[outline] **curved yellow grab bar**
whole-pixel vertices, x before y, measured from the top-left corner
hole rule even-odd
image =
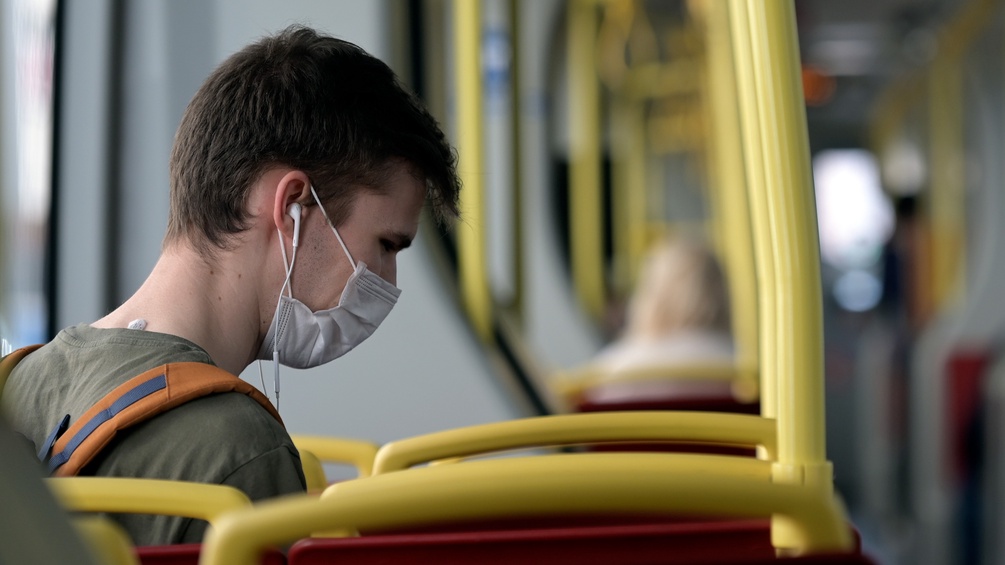
[[[729,363],[709,363],[685,365],[636,367],[613,371],[608,371],[601,367],[587,366],[571,371],[559,373],[551,382],[553,390],[567,399],[575,399],[590,389],[607,385],[669,381],[688,381],[730,383],[734,398],[740,402],[753,402],[759,398],[759,386],[756,369],[743,368],[730,361]]]
[[[802,552],[849,550],[853,543],[841,508],[829,497],[821,496],[818,490],[770,482],[770,463],[749,458],[686,454],[649,453],[643,454],[574,454],[490,460],[416,469],[336,484],[319,499],[300,496],[271,501],[225,515],[207,536],[200,564],[252,564],[262,548],[293,541],[314,531],[353,528],[364,531],[381,531],[459,522],[468,519],[488,519],[609,514],[627,516],[652,514],[728,517],[767,517],[777,513],[790,517],[798,527]]]
[[[73,525],[93,554],[99,558],[99,562],[105,565],[138,565],[140,562],[133,550],[132,542],[124,530],[116,523],[107,518],[96,516],[81,516],[73,519]]]
[[[165,480],[111,477],[62,477],[46,479],[46,483],[62,505],[72,510],[86,512],[104,512],[137,513],[191,517],[214,523],[218,516],[228,511],[251,506],[249,498],[238,489],[224,485]]]
[[[613,413],[587,413],[527,418],[443,431],[387,443],[378,451],[374,468],[374,475],[405,469],[418,464],[442,459],[471,456],[515,449],[574,444],[595,443],[667,441],[749,446],[763,446],[772,458],[776,447],[773,421],[762,417],[738,414],[659,411],[629,411]]]
[[[322,463],[318,457],[308,450],[303,449],[299,449],[300,458],[308,493],[318,493],[327,488],[328,483]]]
[[[351,464],[357,471],[359,477],[369,476],[372,472],[374,459],[379,446],[373,442],[351,439],[295,434],[291,436],[296,447],[300,450],[307,450],[323,462]]]

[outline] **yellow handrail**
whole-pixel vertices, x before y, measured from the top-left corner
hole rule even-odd
[[[817,230],[803,95],[801,87],[794,10],[792,1],[731,0],[734,33],[746,29],[745,41],[733,46],[739,68],[745,141],[759,137],[759,146],[745,148],[747,166],[761,161],[765,167],[750,184],[751,201],[754,205],[753,229],[759,275],[767,272],[768,258],[772,263],[772,280],[759,287],[762,327],[772,329],[762,332],[762,380],[774,383],[775,411],[779,447],[778,459],[773,465],[773,479],[779,483],[801,485],[824,496],[833,497],[833,469],[825,454],[824,416],[822,304]],[[773,521],[773,542],[778,548],[798,545],[797,525],[781,517]],[[749,114],[756,110],[756,122]]]
[[[760,133],[761,125],[755,88],[755,76],[746,4],[744,0],[731,0],[727,8],[731,34],[738,95],[738,111],[741,124],[744,163],[747,176],[747,191],[749,203],[752,240],[754,251],[757,287],[758,335],[758,350],[761,402],[761,414],[772,419],[777,413],[777,391],[778,357],[773,336],[777,336],[775,309],[775,295],[773,291],[775,284],[774,253],[771,245],[766,186],[767,181]]]
[[[611,207],[612,235],[614,256],[612,261],[613,289],[620,296],[630,292],[647,246],[647,182],[645,173],[648,151],[646,136],[646,108],[644,99],[629,97],[629,85],[633,72],[626,62],[628,50],[633,64],[654,64],[658,57],[657,41],[649,23],[645,18],[645,11],[638,1],[611,2],[603,3],[603,15],[597,35],[597,56],[598,76],[611,92]]]
[[[743,380],[756,383],[758,378],[758,341],[757,278],[751,241],[750,213],[747,194],[747,185],[743,156],[742,133],[735,94],[737,90],[733,61],[727,4],[717,0],[703,2],[708,69],[707,74],[708,118],[711,128],[708,172],[711,188],[710,192],[719,239],[716,246],[722,259],[729,287],[732,328],[736,350],[736,364]]]
[[[311,452],[305,449],[298,449],[307,490],[307,492],[316,493],[323,491],[328,485],[327,478],[322,464],[319,458]]]
[[[615,283],[618,291],[627,293],[632,286],[647,247],[646,170],[647,155],[644,105],[637,101],[632,101],[618,95],[613,102],[612,115],[613,137],[612,156],[612,230],[615,255],[614,266]]]
[[[909,114],[919,105],[924,95],[924,76],[920,73],[913,73],[894,80],[877,98],[873,106],[870,110],[869,131],[869,145],[874,153],[881,155],[890,148],[898,131],[903,128]]]
[[[298,450],[308,450],[322,462],[351,464],[356,470],[359,477],[369,476],[372,472],[374,459],[379,446],[372,442],[352,439],[298,434],[290,436]]]
[[[614,254],[612,264],[613,290],[621,296],[630,291],[647,245],[646,182],[645,170],[648,152],[645,133],[645,105],[642,101],[630,99],[624,91],[630,70],[626,60],[626,52],[630,51],[633,62],[654,60],[657,56],[656,41],[648,22],[636,22],[640,11],[644,17],[644,11],[637,1],[611,2],[603,3],[603,16],[600,22],[596,40],[598,77],[611,92],[611,200],[612,241]],[[641,29],[635,41],[631,41],[633,29]]]
[[[521,64],[522,64],[520,29],[521,10],[519,0],[509,0],[510,42],[511,58],[510,56],[511,138],[510,152],[511,158],[510,168],[513,180],[511,190],[512,222],[511,243],[512,249],[513,289],[511,308],[523,320],[525,264],[525,243],[523,215],[523,169],[522,142],[523,128]]]
[[[601,202],[601,140],[599,83],[595,67],[597,20],[594,0],[573,0],[568,3],[568,39],[569,105],[569,210],[571,261],[574,286],[587,312],[597,320],[603,316],[606,301],[603,262],[603,220]]]
[[[105,517],[95,516],[81,516],[73,518],[73,526],[91,551],[103,565],[139,565],[140,562],[133,550],[132,542],[121,526]]]
[[[999,4],[993,0],[974,0],[939,34],[939,48],[928,75],[928,105],[930,130],[929,145],[931,190],[927,208],[931,222],[932,298],[934,307],[940,310],[963,299],[966,265],[966,216],[965,191],[967,179],[964,147],[963,90],[963,66],[959,61],[982,30],[994,20],[993,13]]]
[[[798,528],[800,550],[808,552],[848,550],[852,541],[839,506],[812,489],[770,482],[770,463],[749,458],[686,454],[577,454],[489,460],[416,469],[335,484],[318,501],[309,497],[296,497],[259,504],[253,509],[228,513],[207,536],[200,564],[252,564],[264,547],[287,543],[316,531],[355,529],[368,532],[434,525],[472,519],[530,518],[548,516],[655,514],[742,517],[788,516]]]
[[[238,489],[224,485],[151,479],[112,477],[62,477],[46,479],[46,483],[62,505],[76,511],[88,512],[136,513],[179,516],[201,519],[213,524],[220,515],[228,511],[250,506],[250,499]]]
[[[462,299],[467,314],[477,335],[485,342],[492,338],[492,298],[489,285],[486,252],[486,223],[484,187],[485,166],[482,134],[484,127],[480,53],[481,9],[480,2],[468,0],[453,0],[453,22],[458,128],[456,144],[458,155],[458,173],[463,182],[460,194],[461,220],[456,227]]]
[[[777,317],[776,333],[769,338],[777,340],[776,349],[779,355],[778,382],[779,461],[781,465],[815,465],[825,461],[824,437],[822,300],[819,268],[818,235],[803,94],[800,79],[798,45],[793,2],[764,2],[747,0],[761,128],[762,148],[765,165],[769,228],[768,233],[774,253],[775,281],[766,290],[775,294],[775,312],[763,312]]]
[[[598,444],[603,443],[668,441],[757,447],[762,445],[772,457],[775,449],[774,422],[758,416],[697,412],[647,411],[630,411],[614,413],[586,413],[519,419],[443,431],[386,443],[378,452],[374,468],[374,475],[406,469],[419,464],[443,459],[473,456],[508,450],[576,444]]]
[[[928,86],[929,92],[928,107],[931,132],[929,136],[930,190],[927,208],[931,222],[932,298],[934,307],[939,310],[962,299],[963,272],[966,262],[964,193],[966,178],[963,145],[962,71],[959,61],[941,55],[936,57],[929,75]]]
[[[677,380],[736,382],[747,383],[747,375],[731,361],[730,362],[706,363],[640,366],[633,366],[613,371],[602,366],[588,365],[572,370],[561,372],[554,375],[553,388],[559,393],[566,397],[578,395],[591,388],[607,383],[623,383]],[[744,384],[740,384],[746,391],[751,389]]]
[[[700,68],[699,63],[693,60],[684,59],[661,63],[654,62],[638,65],[630,69],[625,75],[624,93],[634,99],[646,99],[661,98],[677,94],[694,93],[699,85],[696,78],[700,76]]]
[[[926,275],[931,278],[930,294],[923,294],[923,311],[938,310],[961,300],[965,282],[966,264],[964,187],[966,183],[966,169],[963,152],[962,71],[960,60],[986,26],[995,21],[994,12],[1001,4],[995,0],[973,0],[967,4],[953,20],[939,30],[937,38],[938,52],[925,73],[915,72],[896,81],[882,93],[873,109],[870,130],[870,145],[879,154],[889,149],[898,130],[902,129],[910,111],[915,108],[927,92],[929,128],[930,195],[925,208],[931,223],[931,269]]]

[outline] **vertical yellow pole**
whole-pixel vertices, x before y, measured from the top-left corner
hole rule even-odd
[[[737,351],[737,365],[742,381],[751,383],[756,391],[758,371],[758,328],[756,272],[751,241],[750,212],[746,190],[742,138],[736,96],[737,91],[730,37],[728,4],[717,0],[707,0],[704,4],[708,66],[707,75],[708,114],[711,127],[709,172],[710,190],[715,202],[717,231],[722,240],[719,247],[728,280],[730,292],[733,333]]]
[[[972,0],[961,12],[939,35],[940,51],[934,62],[930,77],[930,104],[932,167],[932,210],[934,294],[936,308],[943,308],[947,302],[963,298],[966,267],[966,207],[965,203],[966,169],[963,134],[963,81],[961,60],[973,43],[996,18],[996,13],[1001,7],[1001,0]]]
[[[513,292],[512,309],[522,320],[524,296],[524,259],[523,198],[522,119],[521,49],[520,32],[520,0],[509,0],[510,39],[511,59],[510,69],[511,121],[511,167],[513,178],[511,203],[513,218],[511,238],[513,275]]]
[[[613,170],[612,208],[616,277],[616,282],[619,290],[626,291],[633,287],[647,245],[646,176],[647,147],[645,138],[644,105],[641,101],[620,97],[614,103],[612,115],[614,142],[612,146]]]
[[[457,239],[463,303],[468,316],[478,336],[485,341],[491,339],[492,325],[491,297],[487,276],[486,251],[486,220],[484,208],[484,166],[482,89],[480,55],[480,35],[481,25],[480,2],[476,0],[453,0],[455,73],[457,106],[457,132],[458,171],[463,183],[460,198],[462,220],[457,225]]]
[[[627,165],[633,149],[628,145],[629,135],[630,105],[624,97],[615,95],[612,100],[611,119],[611,173],[612,187],[611,196],[613,252],[612,271],[613,276],[612,283],[614,292],[621,296],[627,295],[631,287],[632,273],[629,265],[630,247],[628,232],[631,224],[628,199],[631,188],[629,182],[631,172]]]
[[[924,93],[923,78],[920,74],[915,74],[893,81],[877,98],[876,102],[870,111],[869,130],[869,146],[876,155],[881,155],[890,148],[900,130],[903,128],[909,114],[919,103]]]
[[[627,226],[629,251],[628,260],[632,275],[630,280],[635,283],[651,241],[649,230],[651,222],[648,206],[649,182],[647,173],[649,149],[647,141],[645,123],[646,117],[644,104],[639,102],[634,104],[628,117],[630,121],[630,144],[635,150],[628,156],[628,179],[630,190],[627,196],[627,205],[629,217],[629,225]]]
[[[776,351],[778,336],[776,325],[774,253],[771,240],[765,169],[760,133],[761,127],[755,90],[755,79],[748,23],[747,6],[745,0],[730,0],[728,7],[737,87],[745,169],[747,174],[747,188],[757,284],[757,295],[761,412],[764,417],[775,418],[777,411],[777,399],[778,357]]]
[[[822,300],[819,267],[818,235],[803,94],[800,81],[798,44],[795,31],[794,7],[791,1],[773,1],[747,0],[765,169],[767,198],[776,276],[773,288],[777,320],[778,385],[779,465],[791,466],[792,482],[802,482],[811,478],[800,476],[804,465],[815,465],[825,461],[824,437]]]
[[[923,305],[940,310],[964,298],[966,265],[966,211],[965,200],[966,172],[963,133],[963,83],[961,59],[973,43],[996,18],[995,12],[1001,8],[1001,0],[972,0],[938,34],[939,51],[927,73],[928,112],[930,135],[929,144],[931,185],[926,210],[931,226],[931,296]],[[919,76],[897,83],[885,92],[876,107],[872,139],[874,150],[883,151],[925,89],[921,88]]]
[[[936,57],[929,74],[929,146],[931,181],[927,210],[931,223],[932,296],[936,312],[963,298],[962,293],[963,272],[965,265],[964,224],[965,208],[964,191],[966,176],[963,148],[962,73],[960,60],[944,50]]]
[[[793,1],[732,0],[733,27],[738,68],[745,142],[754,142],[749,128],[757,126],[758,147],[746,147],[745,155],[751,176],[750,193],[755,213],[753,217],[762,322],[762,342],[762,380],[775,382],[775,415],[778,437],[778,459],[773,465],[773,481],[819,490],[821,496],[833,497],[833,470],[825,455],[822,303],[817,229],[804,103],[800,81],[798,48]],[[776,548],[799,547],[798,531],[789,519],[779,516],[773,519],[772,540]],[[772,281],[764,280],[766,257],[772,258]],[[756,106],[756,121],[747,114]],[[746,42],[741,39],[746,27]]]
[[[568,5],[568,47],[569,143],[570,177],[569,196],[571,233],[570,238],[572,273],[575,287],[587,311],[598,320],[602,316],[605,306],[603,262],[603,221],[601,203],[601,138],[599,82],[596,73],[595,44],[598,24],[595,6],[591,0],[571,0]]]

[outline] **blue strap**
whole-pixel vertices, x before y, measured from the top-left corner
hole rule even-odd
[[[64,434],[68,427],[70,419],[70,415],[66,414],[60,421],[47,438],[38,454],[39,460],[44,463],[48,462],[49,455],[55,442]]]
[[[162,374],[139,384],[122,395],[106,409],[98,413],[81,428],[71,439],[66,447],[49,461],[48,469],[50,473],[54,472],[57,468],[67,462],[75,451],[83,442],[86,438],[103,424],[110,420],[125,409],[153,393],[166,388],[166,376]]]

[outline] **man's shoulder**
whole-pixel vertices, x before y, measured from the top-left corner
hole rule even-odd
[[[172,387],[156,394],[150,387],[157,383],[138,382],[149,376],[148,372],[165,365],[186,363],[186,367],[205,367],[207,380],[215,369],[205,351],[174,336],[127,330],[104,330],[82,325],[64,330],[52,341],[28,356],[19,363],[4,394],[4,406],[16,427],[34,443],[40,446],[52,428],[66,415],[70,415],[70,427],[86,422],[95,409],[130,406],[129,414],[123,417],[131,421],[127,429],[117,429],[118,425],[110,421],[104,425],[116,427],[115,435],[128,434],[129,429],[179,410],[184,414],[188,413],[185,405],[195,400],[190,400],[179,405],[174,399],[183,397],[195,399],[227,386],[215,387],[211,390],[199,390],[200,386],[185,386],[183,390]],[[198,370],[188,372],[188,384],[198,384],[202,374]],[[254,410],[245,410],[245,421],[256,416]],[[255,405],[255,401],[239,393],[233,397],[243,398]],[[207,437],[205,430],[197,437]],[[166,396],[167,402],[156,400]]]
[[[116,385],[147,370],[162,364],[172,362],[192,361],[212,364],[212,360],[203,349],[182,338],[172,335],[121,329],[100,329],[81,324],[60,331],[53,339],[22,359],[11,373],[11,380],[47,386],[62,382],[87,385],[99,389]]]
[[[121,432],[96,462],[99,474],[118,475],[133,473],[142,476],[219,483],[236,470],[267,453],[274,452],[287,453],[290,459],[298,459],[298,454],[288,433],[258,402],[244,394],[229,392],[210,395],[192,400]]]
[[[199,433],[205,441],[219,440],[232,442],[235,440],[251,442],[264,448],[270,448],[285,443],[292,443],[283,425],[274,417],[259,402],[247,395],[237,392],[227,392],[207,395],[190,401],[164,413],[161,425],[167,427],[174,427],[179,430],[190,429],[194,433]]]

